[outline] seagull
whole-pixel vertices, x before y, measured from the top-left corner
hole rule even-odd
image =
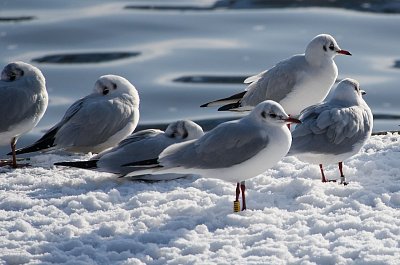
[[[322,177],[322,182],[330,181],[325,177],[323,169],[324,164],[338,163],[341,180],[341,184],[347,185],[342,166],[344,160],[358,153],[364,144],[371,136],[373,124],[373,116],[371,110],[361,96],[366,93],[361,89],[357,80],[346,78],[339,83],[334,91],[330,100],[316,105],[311,106],[304,110],[300,117],[302,124],[298,125],[292,133],[293,140],[291,148],[288,155],[293,155],[303,161],[319,165]]]
[[[39,151],[58,150],[63,150],[78,153],[86,153],[90,152],[97,153],[115,146],[123,139],[132,133],[136,127],[139,119],[139,98],[138,93],[134,86],[127,80],[121,76],[113,75],[103,75],[96,82],[92,93],[85,97],[78,100],[69,107],[63,118],[37,141],[31,145],[16,151],[17,154],[20,154]]]
[[[149,129],[137,132],[131,135],[122,141],[115,147],[109,150],[103,152],[86,161],[64,162],[55,163],[55,165],[62,166],[67,166],[112,173],[123,176],[134,170],[129,167],[123,167],[124,164],[151,159],[158,156],[165,148],[173,144],[195,139],[201,137],[204,133],[201,127],[197,124],[189,120],[179,120],[168,125],[165,131],[154,129]],[[147,175],[139,176],[134,179],[147,180],[168,180],[181,177],[184,175],[170,174],[162,175]]]
[[[269,100],[258,104],[247,116],[237,120],[222,123],[198,139],[172,145],[168,147],[156,158],[128,164],[134,171],[126,176],[134,176],[146,174],[163,174],[167,173],[180,174],[193,174],[208,178],[215,178],[230,182],[237,183],[236,190],[236,198],[234,206],[236,212],[240,190],[242,191],[242,210],[246,210],[245,191],[245,180],[262,173],[274,165],[287,154],[291,144],[291,133],[285,124],[301,122],[289,117],[279,103]]]
[[[278,63],[270,69],[253,76],[247,78],[244,83],[249,84],[246,90],[232,96],[207,103],[202,105],[201,107],[217,106],[224,105],[217,110],[222,111],[246,111],[250,110],[259,103],[267,99],[273,100],[281,104],[287,113],[295,117],[304,109],[309,106],[323,101],[337,77],[338,73],[337,67],[333,59],[337,55],[351,55],[351,53],[340,48],[335,40],[331,35],[325,34],[320,34],[313,38],[307,46],[304,54],[295,55]]]
[[[11,144],[12,162],[4,161],[0,162],[3,165],[11,164],[14,169],[18,166],[16,160],[16,154],[15,150],[17,141],[20,136],[28,132],[37,125],[43,116],[48,106],[48,95],[46,89],[45,79],[41,71],[34,66],[20,61],[12,62],[5,66],[1,74],[0,85],[0,145],[4,145]]]

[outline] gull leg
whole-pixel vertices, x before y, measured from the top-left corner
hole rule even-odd
[[[323,183],[330,182],[336,182],[336,180],[328,180],[325,176],[323,169],[323,165],[321,164],[319,164],[320,169],[322,177],[322,181]]]
[[[17,164],[16,151],[16,146],[17,138],[15,137],[13,138],[12,138],[10,143],[12,154],[12,159],[10,160],[0,160],[0,167],[6,166],[10,166],[13,168],[19,168],[29,166],[29,164],[20,164],[22,163]],[[25,159],[20,159],[23,160],[27,160]]]
[[[321,164],[319,164],[320,169],[322,177],[322,181],[323,183],[328,182],[328,181],[325,176],[323,169],[323,165]]]
[[[239,182],[238,181],[236,188],[236,198],[234,202],[234,206],[233,208],[234,212],[239,212],[240,210],[240,204],[239,200],[240,190]]]
[[[12,166],[13,168],[17,168],[16,155],[16,143],[17,139],[15,138],[16,137],[12,138],[11,142],[12,158]]]
[[[287,126],[290,132],[291,126],[291,125],[292,124],[288,123]],[[290,117],[290,113],[288,116]]]
[[[347,183],[344,175],[343,172],[343,162],[339,162],[338,165],[339,168],[341,181],[340,184],[347,185],[348,183],[348,181]]]
[[[246,207],[245,192],[246,187],[245,186],[245,181],[242,181],[240,186],[242,194],[242,211],[247,209]]]

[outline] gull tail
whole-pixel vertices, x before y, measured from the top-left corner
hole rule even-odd
[[[92,169],[97,168],[97,164],[98,160],[86,160],[88,161],[83,161],[65,162],[60,162],[54,163],[54,165],[59,166],[65,166],[78,168],[87,169]]]
[[[55,136],[58,130],[58,127],[54,129],[49,131],[44,135],[37,141],[31,145],[20,149],[17,149],[16,152],[17,155],[22,154],[40,151],[41,150],[50,149],[48,148],[54,147]],[[6,155],[10,155],[13,153],[9,153]]]
[[[240,101],[243,97],[247,91],[243,91],[243,92],[238,93],[226,98],[221,99],[209,102],[202,105],[199,107],[209,107],[225,105],[226,106],[234,104],[236,104],[240,105]]]

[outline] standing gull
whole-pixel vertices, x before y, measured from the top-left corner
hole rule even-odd
[[[269,168],[273,166],[283,157],[287,154],[291,143],[291,133],[285,124],[299,121],[289,117],[278,103],[268,100],[257,105],[250,114],[238,120],[222,123],[198,139],[172,145],[166,148],[156,159],[127,164],[137,171],[130,172],[128,176],[148,174],[163,174],[167,173],[182,174],[194,174],[209,178],[215,178],[231,182],[237,183],[236,196],[236,205],[238,205],[238,199],[240,192],[239,185],[241,181],[242,201],[242,210],[246,209],[245,192],[245,185],[244,180],[255,176],[264,172]]]
[[[322,183],[330,181],[325,177],[323,169],[324,164],[338,163],[341,180],[341,184],[347,184],[342,167],[343,161],[348,158],[359,152],[361,148],[371,135],[373,123],[373,117],[370,109],[361,96],[366,93],[361,90],[357,81],[349,78],[346,78],[338,84],[329,101],[314,105],[304,110],[300,117],[302,123],[295,128],[292,134],[293,138],[292,145],[288,155],[293,155],[303,161],[310,163],[319,164],[322,177]]]
[[[43,136],[33,144],[27,147],[17,150],[17,154],[58,149],[64,150],[72,152],[85,153],[89,152],[98,153],[114,146],[133,132],[137,125],[139,118],[139,97],[136,89],[130,82],[121,76],[111,75],[103,75],[95,82],[93,93],[75,102],[69,107],[61,121],[54,126]]]
[[[270,69],[262,72],[257,75],[248,78],[243,82],[249,84],[246,90],[230,97],[210,102],[202,105],[201,107],[224,105],[217,110],[224,111],[228,110],[235,111],[243,111],[250,110],[259,103],[267,99],[270,99],[280,103],[287,113],[293,116],[297,116],[303,109],[309,106],[320,102],[326,97],[338,74],[338,69],[333,59],[337,54],[350,55],[350,52],[341,49],[334,38],[327,34],[320,34],[313,38],[308,45],[304,54],[295,55],[278,63]]]
[[[36,126],[46,111],[48,103],[48,95],[46,90],[45,79],[43,75],[39,69],[29,64],[22,62],[13,62],[5,66],[1,74],[0,87],[0,140],[1,145],[11,144],[12,156],[11,166],[15,168],[17,167],[15,147],[18,139],[21,135],[26,133]],[[8,162],[2,161],[1,164],[9,164]]]
[[[192,121],[186,120],[180,120],[170,124],[165,131],[150,129],[137,132],[128,137],[122,141],[115,147],[109,150],[103,152],[86,161],[64,162],[55,163],[55,165],[68,166],[112,173],[123,176],[131,172],[134,169],[122,165],[129,163],[151,159],[158,156],[165,148],[173,144],[195,139],[201,137],[204,133],[201,127]],[[164,174],[162,175],[145,175],[139,176],[134,179],[149,180],[168,180],[181,177],[184,175],[170,174]]]

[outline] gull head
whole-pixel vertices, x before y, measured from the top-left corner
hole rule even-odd
[[[362,99],[362,95],[366,94],[366,92],[360,89],[360,86],[358,81],[354,79],[349,78],[345,78],[340,82],[339,83],[336,88],[333,92],[331,101],[332,100],[334,100],[346,102],[354,104],[358,104]]]
[[[35,78],[40,82],[44,84],[45,83],[45,79],[43,75],[39,69],[34,66],[24,62],[18,61],[16,62],[12,62],[6,65],[3,70],[1,74],[1,80],[4,81],[11,82],[20,80],[24,78]]]
[[[323,58],[327,58],[332,59],[337,55],[341,54],[344,55],[351,55],[351,53],[347,51],[340,48],[336,41],[331,35],[327,34],[320,34],[313,38],[306,48],[305,55],[308,61],[315,62],[321,61]]]
[[[94,86],[94,92],[100,94],[104,96],[118,96],[124,94],[129,94],[133,96],[138,99],[138,93],[135,87],[126,79],[120,76],[114,75],[102,75],[96,82]]]
[[[204,133],[201,127],[197,124],[192,121],[188,120],[179,120],[177,121],[172,123],[168,125],[167,130],[166,128],[165,133],[168,137],[173,138],[185,140],[189,140],[196,139],[200,138]]]
[[[252,111],[249,115],[264,123],[271,125],[275,125],[280,126],[291,123],[302,123],[297,119],[291,118],[284,110],[282,106],[278,103],[269,99],[258,104]]]

